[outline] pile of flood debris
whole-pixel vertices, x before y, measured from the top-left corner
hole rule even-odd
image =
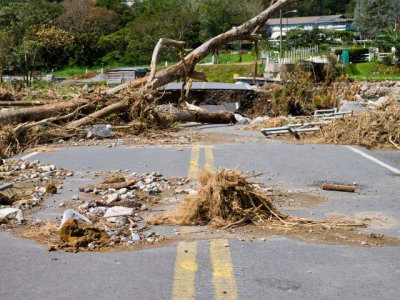
[[[32,220],[31,214],[46,208],[44,199],[51,197],[62,189],[61,183],[69,177],[83,175],[77,172],[70,172],[52,165],[45,165],[37,161],[25,161],[17,159],[6,161],[0,169],[3,182],[13,182],[16,189],[23,186],[25,190],[3,192],[1,199],[8,199],[0,208],[0,231],[8,231],[18,236],[34,239],[39,243],[48,244],[47,251],[79,252],[84,251],[117,251],[132,250],[160,245],[172,239],[182,239],[177,231],[172,237],[151,230],[153,225],[169,225],[208,226],[198,238],[213,236],[213,228],[234,232],[236,227],[251,226],[262,235],[264,229],[281,232],[289,237],[300,238],[305,231],[316,240],[319,234],[311,234],[315,229],[324,230],[324,236],[332,238],[332,243],[338,243],[337,234],[350,236],[357,240],[362,238],[363,246],[367,245],[368,236],[363,234],[354,238],[359,230],[368,226],[368,222],[356,219],[319,221],[307,218],[294,217],[278,210],[293,207],[298,208],[294,201],[285,196],[286,192],[269,187],[258,181],[254,182],[249,180],[260,175],[248,175],[236,170],[222,169],[214,172],[206,171],[199,172],[198,183],[194,183],[186,178],[167,178],[158,173],[138,174],[117,170],[103,174],[94,174],[96,178],[106,178],[98,183],[79,186],[79,194],[73,195],[71,200],[58,204],[63,211],[55,221]],[[396,239],[375,234],[376,246],[398,244]],[[173,205],[173,209],[168,210],[168,205]],[[303,206],[308,207],[302,198]],[[241,234],[238,238],[244,240]]]
[[[175,130],[180,122],[225,123],[236,123],[233,112],[221,112],[209,113],[205,111],[191,111],[182,103],[178,110],[162,110],[157,108],[157,101],[162,94],[151,87],[144,87],[136,89],[125,89],[115,93],[102,87],[98,87],[76,94],[72,94],[66,97],[56,94],[56,103],[36,107],[13,109],[1,109],[0,114],[0,157],[8,157],[20,153],[26,149],[41,144],[62,140],[68,140],[74,138],[113,138],[115,135],[107,132],[111,127],[127,134],[136,135],[147,132]],[[96,125],[96,129],[87,125]]]
[[[0,230],[15,231],[17,235],[27,237],[49,245],[47,250],[51,251],[58,250],[75,252],[80,251],[101,251],[116,250],[136,245],[143,245],[157,243],[164,240],[164,236],[157,233],[148,231],[152,226],[143,219],[149,212],[149,208],[158,204],[166,205],[175,203],[180,196],[191,190],[183,189],[190,181],[185,178],[165,178],[160,173],[142,174],[133,173],[129,174],[124,174],[117,170],[112,176],[98,183],[82,186],[78,189],[84,196],[74,195],[71,200],[59,204],[59,208],[65,210],[60,218],[54,222],[32,221],[30,215],[46,207],[43,200],[55,194],[62,188],[61,184],[67,177],[78,175],[52,165],[45,165],[37,161],[30,162],[19,159],[12,159],[5,162],[0,169],[0,175],[4,182],[13,182],[14,187],[8,191],[9,195],[2,193],[0,199],[2,203],[0,210]]]

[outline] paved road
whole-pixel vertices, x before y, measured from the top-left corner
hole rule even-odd
[[[139,251],[112,253],[46,253],[43,246],[28,240],[13,237],[7,233],[0,233],[1,276],[0,281],[0,299],[165,299],[400,299],[400,262],[398,258],[398,247],[370,248],[305,243],[276,236],[264,242],[243,242],[232,240],[200,241],[160,248]],[[347,184],[357,182],[359,194],[349,194],[321,191],[322,195],[328,196],[331,201],[311,211],[290,211],[292,215],[324,219],[328,213],[353,215],[364,212],[374,212],[395,220],[400,220],[400,178],[399,151],[372,152],[359,147],[316,145],[281,144],[236,144],[186,148],[182,151],[160,147],[131,148],[123,146],[108,148],[100,146],[64,148],[56,152],[36,154],[30,158],[83,172],[128,169],[132,172],[162,172],[164,176],[186,176],[196,168],[204,165],[208,168],[221,167],[234,168],[241,162],[239,169],[252,173],[264,172],[263,181],[270,185],[279,185],[286,189],[316,187],[325,181]],[[69,200],[74,191],[86,179],[76,177],[67,181],[62,193],[50,198],[47,203]],[[393,236],[400,237],[400,225],[396,222],[390,226],[368,230]],[[61,213],[55,208],[42,212],[34,217],[51,220]],[[206,129],[232,133],[232,126],[207,126]],[[258,134],[240,130],[240,134]],[[165,232],[172,232],[172,228],[163,228]],[[182,232],[192,228],[182,227]]]

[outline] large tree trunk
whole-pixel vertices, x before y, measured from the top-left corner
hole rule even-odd
[[[42,101],[0,101],[0,106],[14,106],[12,107],[19,106],[30,106],[41,105],[45,105],[46,103]]]
[[[66,110],[71,110],[77,108],[77,104],[71,100],[71,101],[60,103],[45,105],[37,107],[12,110],[4,111],[0,112],[0,126],[22,123],[29,122],[33,122],[38,121],[52,117],[62,113]]]
[[[213,113],[209,112],[195,112],[184,111],[178,112],[173,113],[174,117],[172,122],[196,122],[200,123],[219,124],[227,124],[236,123],[236,120],[234,116],[234,113],[225,111],[217,112]]]

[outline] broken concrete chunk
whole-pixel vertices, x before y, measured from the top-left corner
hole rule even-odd
[[[380,97],[376,102],[375,100],[375,104],[378,105],[383,105],[388,99],[388,97]]]
[[[51,172],[49,171],[53,171],[55,170],[55,166],[53,165],[49,165],[51,166],[44,166],[38,167],[44,171]]]
[[[116,207],[109,208],[104,215],[105,218],[115,217],[127,215],[134,215],[134,213],[135,213],[133,208],[128,208],[120,206],[114,206]]]
[[[114,137],[114,133],[113,133],[111,125],[93,125],[89,130],[87,136],[87,138],[90,138],[95,135],[99,137],[106,138]]]
[[[73,218],[80,221],[83,221],[91,225],[92,225],[92,222],[86,217],[75,211],[71,209],[66,209],[63,214],[63,218],[61,224],[62,227],[63,225],[68,219]]]
[[[251,119],[244,117],[239,114],[235,114],[235,118],[238,123],[241,124],[250,123],[251,121]]]
[[[344,103],[341,107],[339,111],[340,112],[349,112],[354,111],[352,112],[357,113],[365,111],[365,107],[359,103],[355,101],[344,101]]]
[[[22,221],[24,218],[23,212],[21,209],[11,208],[0,209],[0,218],[15,219],[19,221]]]
[[[106,201],[108,205],[109,204],[113,204],[118,201],[120,200],[120,195],[117,193],[113,193],[115,194],[108,195],[108,200]]]
[[[357,102],[362,103],[366,102],[366,100],[364,100],[361,96],[357,94],[357,95],[354,96],[354,98]]]

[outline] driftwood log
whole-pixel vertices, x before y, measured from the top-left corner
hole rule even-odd
[[[30,106],[41,105],[45,105],[46,103],[42,101],[0,101],[0,106],[14,106],[12,107],[19,106]]]
[[[91,185],[90,184],[88,185],[80,186],[79,189],[80,192],[84,192],[85,189],[88,188],[92,191],[95,187],[96,188],[99,190],[115,189],[119,189],[126,188],[135,184],[137,182],[135,181],[128,181],[126,182],[109,183],[105,183],[101,184],[102,183]]]
[[[325,190],[339,191],[350,192],[355,192],[355,186],[351,186],[339,185],[325,183],[322,185],[322,189]]]
[[[62,113],[68,110],[72,110],[77,108],[77,104],[71,100],[71,101],[53,104],[45,105],[37,107],[29,108],[25,108],[16,110],[2,111],[0,113],[0,126],[22,123],[29,122],[34,122],[49,118]]]

